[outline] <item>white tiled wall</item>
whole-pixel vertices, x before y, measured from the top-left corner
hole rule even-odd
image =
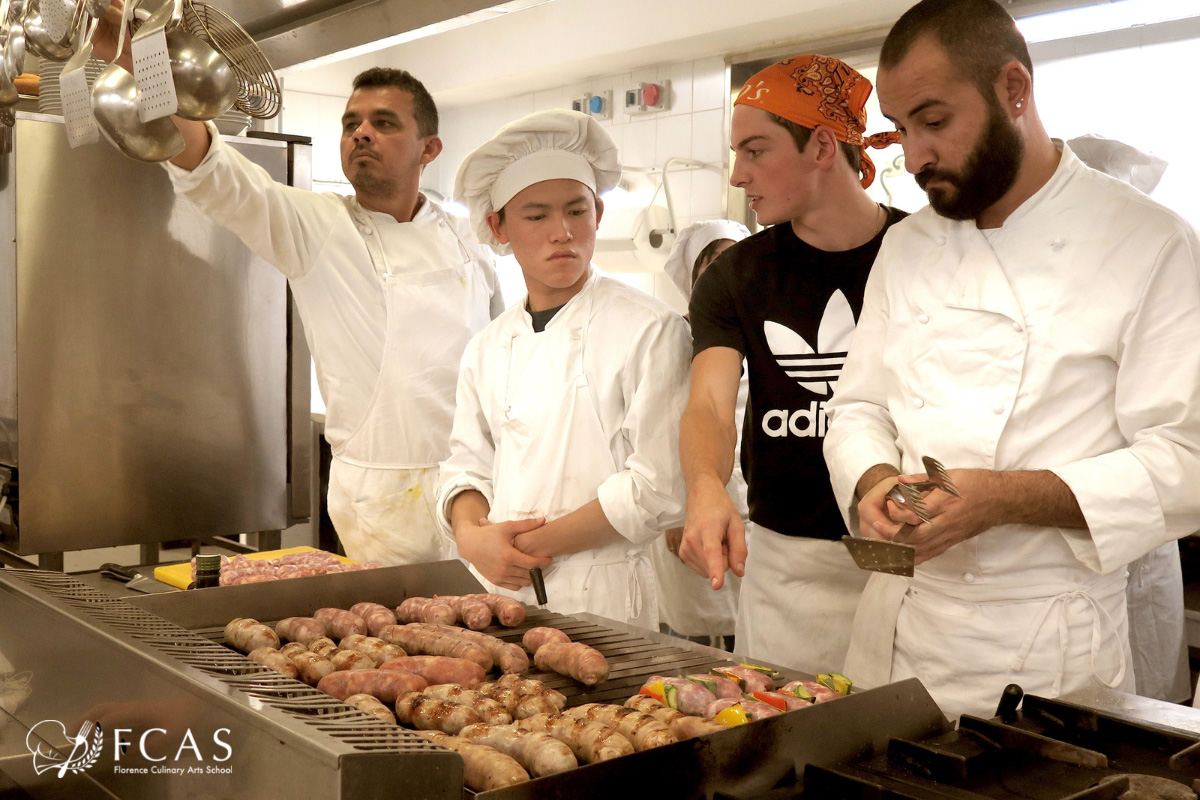
[[[441,108],[440,135],[445,146],[442,155],[426,169],[421,185],[450,199],[458,165],[469,152],[487,139],[502,125],[534,111],[570,107],[571,100],[585,93],[612,92],[613,118],[602,121],[619,149],[625,167],[661,168],[669,157],[693,158],[713,165],[703,170],[672,171],[670,180],[678,227],[724,215],[728,155],[728,131],[724,113],[729,85],[723,58],[713,58],[640,68],[627,73],[605,76],[576,84],[469,105]],[[314,186],[320,190],[351,191],[341,172],[338,152],[339,120],[346,98],[285,90],[281,130],[314,136]],[[657,113],[626,115],[623,106],[624,91],[642,82],[660,82],[671,81],[670,109]],[[651,274],[625,274],[618,276],[683,311],[683,300],[665,277]]]

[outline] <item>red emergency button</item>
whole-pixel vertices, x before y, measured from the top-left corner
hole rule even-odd
[[[662,87],[654,83],[645,84],[643,91],[643,103],[647,106],[655,106],[659,105],[662,95]]]

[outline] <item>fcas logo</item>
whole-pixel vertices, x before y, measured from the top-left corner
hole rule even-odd
[[[98,724],[89,720],[84,722],[75,736],[68,736],[64,725],[59,720],[45,720],[33,726],[27,735],[26,746],[33,755],[33,764],[36,774],[40,775],[51,770],[57,770],[60,778],[64,777],[67,772],[80,773],[92,766],[97,760],[101,752],[103,736],[102,731]],[[71,753],[65,758],[48,746],[44,746],[42,739],[50,738],[54,740],[63,739],[72,744]],[[39,728],[43,733],[38,734]]]

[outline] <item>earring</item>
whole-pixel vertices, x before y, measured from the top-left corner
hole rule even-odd
[[[1023,100],[1016,102],[1016,108],[1018,108],[1019,109],[1023,107]]]

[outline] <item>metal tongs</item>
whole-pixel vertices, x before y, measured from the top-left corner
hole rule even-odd
[[[905,543],[914,526],[904,525],[891,541],[845,536],[841,539],[857,565],[860,569],[910,577],[915,573],[915,548]],[[937,488],[962,499],[961,494],[940,462],[930,456],[923,456],[922,461],[929,476],[928,480],[910,484],[898,483],[885,496],[901,507],[911,509],[925,524],[931,521],[923,499],[924,493]]]

